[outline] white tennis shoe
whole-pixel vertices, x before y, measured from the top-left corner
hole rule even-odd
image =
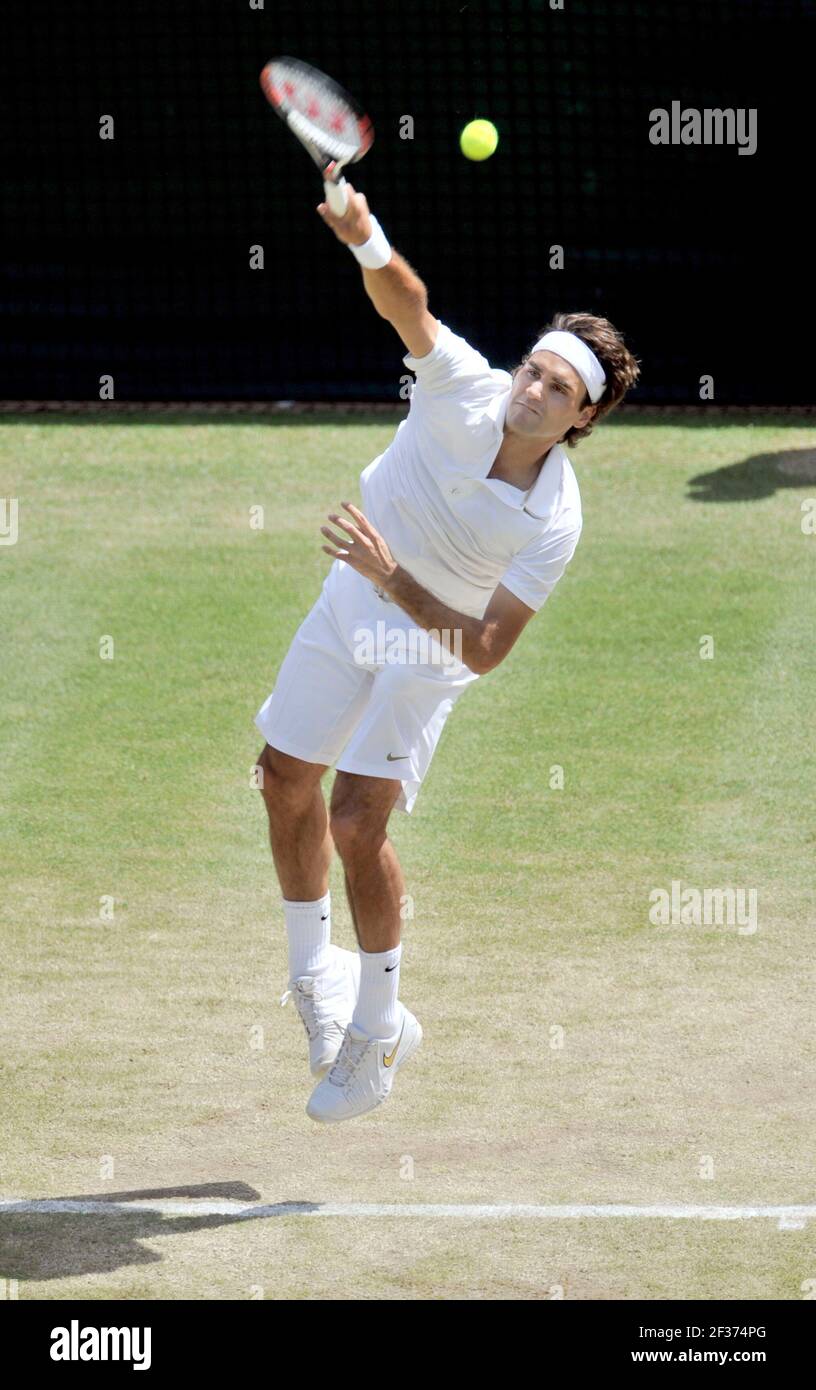
[[[403,1006],[403,1016],[399,1031],[388,1040],[372,1039],[350,1023],[345,1033],[337,1060],[312,1093],[306,1108],[307,1114],[316,1121],[335,1122],[352,1118],[374,1109],[389,1097],[397,1070],[415,1052],[422,1040],[422,1029],[416,1018]]]
[[[311,1075],[323,1077],[338,1057],[347,1026],[351,1020],[359,992],[360,962],[358,953],[335,946],[330,946],[332,961],[326,969],[316,976],[302,976],[291,982],[280,1001],[282,1007],[292,998],[308,1037]]]

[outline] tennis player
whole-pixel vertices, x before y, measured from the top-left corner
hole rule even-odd
[[[362,509],[346,501],[321,529],[333,562],[319,597],[298,630],[255,722],[267,741],[258,761],[288,935],[290,980],[282,1004],[292,997],[307,1031],[311,1073],[319,1079],[305,1108],[314,1120],[334,1123],[367,1113],[389,1097],[396,1072],[422,1041],[421,1025],[399,999],[403,875],[386,827],[393,808],[411,812],[449,713],[467,688],[501,662],[552,591],[573,554],[583,525],[578,484],[562,445],[574,446],[620,401],[639,376],[638,363],[608,320],[585,313],[557,314],[511,373],[493,368],[474,347],[429,313],[426,286],[390,244],[363,196],[348,185],[349,206],[341,218],[322,202],[317,213],[361,264],[364,287],[378,314],[391,323],[408,350],[402,361],[417,376],[408,411],[389,447],[360,474]],[[332,945],[329,870],[333,846],[340,854],[359,950],[356,954]],[[332,765],[336,770],[328,815],[320,783]]]

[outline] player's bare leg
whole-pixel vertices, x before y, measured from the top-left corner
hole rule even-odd
[[[399,944],[401,921],[400,914],[401,898],[405,891],[402,871],[393,846],[387,835],[387,822],[402,786],[398,780],[364,776],[338,771],[331,796],[330,832],[344,866],[346,887],[357,937],[363,952],[376,953],[392,950]]]
[[[389,1097],[397,1069],[412,1055],[422,1040],[422,1029],[414,1016],[398,999],[400,957],[400,907],[405,881],[393,846],[387,836],[387,821],[400,792],[400,781],[338,772],[331,798],[330,828],[342,862],[360,946],[361,966],[359,996],[336,1061],[313,1093],[306,1112],[320,1122],[337,1122],[367,1113]]]
[[[261,790],[268,816],[271,848],[284,899],[304,902],[322,898],[327,891],[332,845],[326,806],[320,783],[327,766],[307,762],[283,753],[267,744],[257,761],[263,775]]]
[[[336,1061],[313,1093],[306,1112],[319,1122],[337,1122],[366,1113],[389,1097],[396,1071],[414,1052],[422,1040],[422,1030],[414,1015],[398,1000],[401,951],[400,936],[400,905],[405,886],[401,868],[387,833],[387,822],[402,787],[398,780],[338,772],[331,797],[330,818],[331,835],[341,858],[360,947],[360,977],[359,996]]]
[[[286,754],[267,744],[257,762],[263,773],[261,789],[269,821],[270,844],[283,896],[289,951],[289,986],[281,1002],[292,998],[307,1032],[311,1074],[322,1076],[335,1060],[357,999],[360,965],[356,954],[331,945],[331,914],[328,874],[333,847],[326,806],[320,784],[326,765],[309,763]]]
[[[358,931],[350,885],[347,873],[344,870],[345,887],[347,899],[351,914],[356,936],[359,944],[359,931]]]

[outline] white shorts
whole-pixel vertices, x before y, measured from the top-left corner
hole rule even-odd
[[[444,663],[437,642],[431,643],[406,612],[377,593],[372,584],[343,561],[334,560],[317,601],[297,631],[280,668],[275,686],[254,719],[257,727],[272,747],[305,761],[333,766],[345,772],[400,780],[403,785],[395,806],[410,814],[452,705],[478,675],[461,664]]]

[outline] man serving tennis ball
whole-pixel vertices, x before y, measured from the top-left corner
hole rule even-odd
[[[273,855],[282,891],[289,947],[289,989],[308,1034],[311,1072],[320,1078],[306,1107],[313,1119],[332,1123],[363,1114],[388,1099],[396,1072],[422,1041],[421,1025],[400,1000],[400,908],[405,881],[386,827],[394,806],[410,813],[450,710],[467,687],[502,661],[555,586],[575,550],[583,522],[577,481],[561,444],[575,444],[620,401],[639,376],[638,363],[608,320],[583,313],[557,314],[511,374],[491,367],[479,352],[429,312],[425,284],[388,243],[364,196],[348,185],[349,207],[341,218],[322,202],[318,214],[361,264],[364,287],[378,314],[392,324],[408,350],[402,361],[417,375],[409,410],[389,447],[361,473],[362,509],[346,501],[321,529],[334,560],[317,601],[297,632],[256,722],[267,742],[259,759]],[[328,876],[333,845],[341,857],[359,953],[332,946]],[[384,629],[404,636],[403,659],[396,662],[369,640]],[[330,765],[337,769],[328,814],[319,782]]]

